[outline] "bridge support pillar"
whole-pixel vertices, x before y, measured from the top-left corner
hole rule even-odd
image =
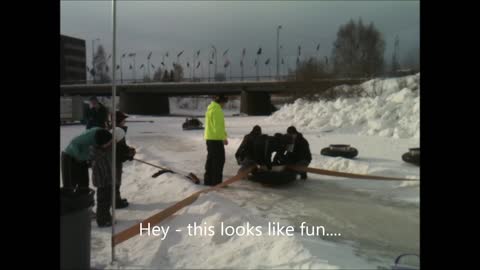
[[[269,115],[277,109],[272,105],[269,93],[265,92],[254,92],[242,91],[241,96],[240,112],[250,115]]]
[[[130,93],[121,91],[120,96],[120,110],[128,114],[147,115],[167,115],[170,113],[169,106],[169,100],[167,95],[158,94],[154,93]]]

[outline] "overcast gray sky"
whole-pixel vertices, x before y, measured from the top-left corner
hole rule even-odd
[[[282,70],[284,74],[287,65],[294,68],[298,45],[302,45],[302,56],[306,58],[313,56],[330,56],[338,28],[351,19],[357,19],[361,17],[364,23],[373,22],[383,35],[387,46],[384,56],[388,62],[391,58],[395,36],[398,35],[400,40],[400,56],[405,55],[420,47],[420,13],[419,1],[401,1],[117,1],[117,60],[122,53],[137,52],[136,63],[137,68],[144,63],[149,52],[153,51],[151,61],[155,66],[159,66],[163,55],[168,51],[170,55],[165,62],[170,67],[178,52],[185,50],[180,59],[184,66],[187,61],[192,63],[194,51],[201,50],[200,57],[201,67],[196,70],[196,75],[207,75],[208,62],[207,58],[211,53],[211,43],[218,49],[218,69],[222,72],[225,59],[222,55],[225,50],[230,49],[226,56],[231,60],[234,77],[240,73],[240,60],[242,49],[246,47],[245,66],[245,75],[255,75],[255,69],[253,65],[257,49],[261,46],[263,51],[260,62],[264,63],[267,58],[271,58],[271,74],[275,75],[276,59],[276,27],[282,25],[280,33],[281,56],[285,58],[286,63]],[[91,66],[92,40],[98,38],[109,54],[111,50],[111,1],[65,1],[61,2],[61,34],[85,39],[87,48],[87,64]],[[131,59],[126,58],[123,63],[124,77],[128,69]],[[260,72],[265,75],[270,74],[264,64]],[[317,55],[316,48],[320,42],[320,49]],[[189,71],[185,70],[185,75],[189,77]]]

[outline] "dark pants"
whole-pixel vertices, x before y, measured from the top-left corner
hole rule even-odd
[[[106,187],[101,187],[97,188],[97,212],[96,216],[97,222],[98,224],[102,224],[106,222],[111,221],[111,216],[110,211],[112,199],[112,186],[104,186]]]
[[[78,161],[64,152],[62,152],[61,157],[62,182],[64,188],[69,188],[73,189],[77,188],[82,189],[89,189],[89,179],[88,166],[85,161]]]
[[[211,186],[216,185],[222,182],[224,163],[225,165],[225,152],[224,145],[223,141],[219,140],[206,140],[208,154],[207,155],[207,160],[205,165],[204,184]]]

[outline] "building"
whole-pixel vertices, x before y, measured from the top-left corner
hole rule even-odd
[[[61,35],[60,48],[60,65],[61,69],[60,73],[60,78],[61,84],[86,84],[86,49],[85,40],[80,39],[67,36]]]

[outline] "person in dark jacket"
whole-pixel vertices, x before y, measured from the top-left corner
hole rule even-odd
[[[255,165],[255,162],[253,152],[253,145],[256,137],[262,135],[262,131],[260,126],[256,125],[255,125],[249,134],[245,135],[240,145],[235,154],[235,157],[237,161],[238,165],[241,165],[239,171],[241,171],[250,166]]]
[[[111,167],[112,163],[112,145],[111,140],[109,144],[91,146],[89,154],[92,166],[92,183],[97,189],[97,208],[96,219],[98,227],[107,227],[112,225],[112,219],[110,211],[112,199],[112,171]],[[117,144],[124,139],[125,133],[122,129],[117,127],[115,134]],[[114,183],[118,186],[118,178],[117,176]]]
[[[62,183],[64,188],[73,190],[78,189],[89,189],[89,174],[88,170],[89,164],[89,150],[91,146],[98,145],[103,146],[111,143],[112,137],[111,133],[105,129],[94,127],[84,132],[71,140],[71,141],[62,153],[61,158]]]
[[[283,135],[278,133],[273,136],[269,136],[264,134],[258,136],[254,139],[253,146],[253,153],[254,161],[259,165],[264,165],[270,170],[274,164],[271,158],[273,153],[283,153],[287,150],[287,146],[291,143],[291,136]]]
[[[125,208],[129,206],[128,200],[121,197],[120,188],[122,181],[123,163],[127,161],[132,161],[134,156],[136,152],[135,148],[128,146],[126,142],[126,137],[117,143],[116,156],[117,156],[116,161],[117,161],[116,172],[117,183],[116,190],[116,208],[120,209]],[[120,111],[116,111],[116,124],[119,128],[123,129],[126,134],[128,128],[125,124],[128,117],[129,116]]]
[[[107,128],[108,126],[108,109],[101,103],[98,100],[98,99],[94,96],[90,98],[90,102],[91,106],[88,110],[86,116],[87,114],[87,121],[86,128],[87,130],[93,127]]]
[[[287,152],[286,157],[286,163],[293,165],[308,166],[311,162],[312,158],[310,150],[308,141],[304,138],[302,133],[299,133],[294,126],[287,127],[287,134],[292,137],[293,141],[293,149]],[[307,179],[307,173],[305,172],[300,173],[301,179]]]

